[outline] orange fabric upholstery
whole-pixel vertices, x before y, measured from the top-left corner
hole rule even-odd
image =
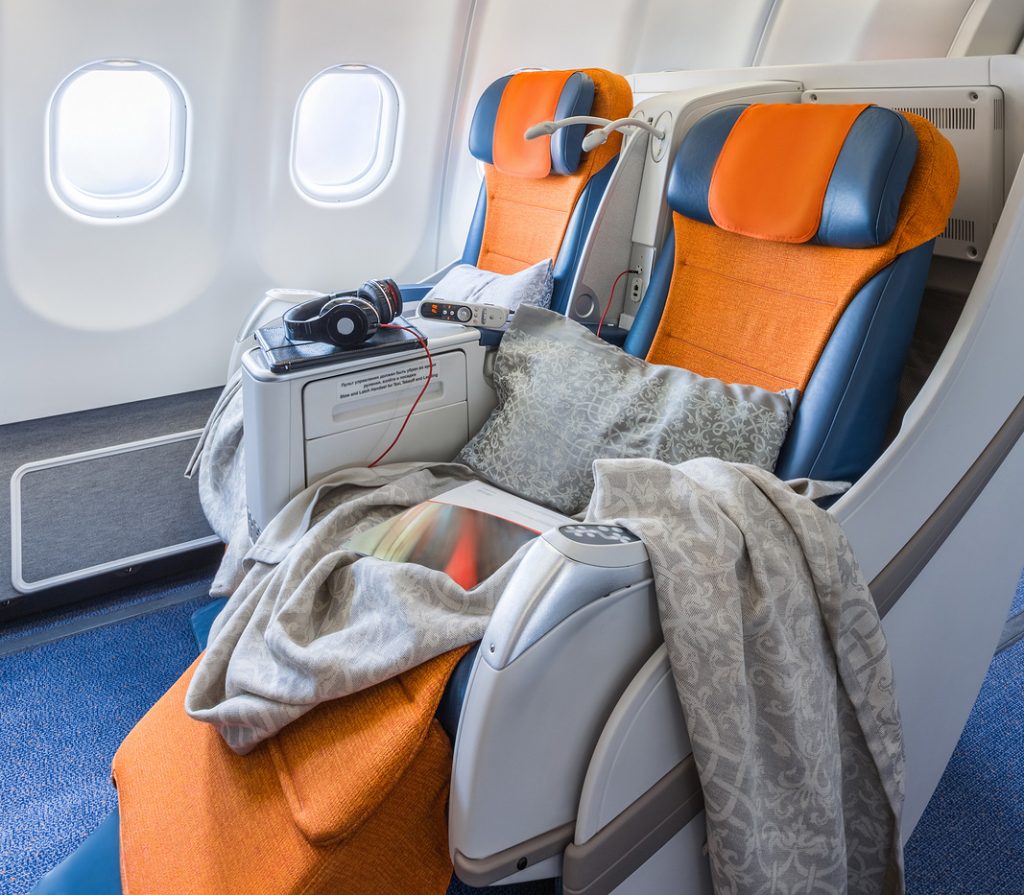
[[[889,242],[877,247],[854,249],[756,240],[675,214],[675,266],[664,313],[647,357],[651,362],[681,366],[708,377],[773,389],[804,388],[835,325],[851,300],[868,280],[902,253],[935,238],[945,227],[959,184],[954,148],[928,121],[907,113],[919,140],[918,157],[905,191],[895,231]]]
[[[479,268],[502,274],[515,273],[547,258],[556,259],[571,215],[587,182],[617,154],[621,146],[621,135],[614,132],[606,143],[585,154],[578,170],[572,175],[550,175],[541,179],[528,179],[504,172],[494,165],[485,165],[487,208],[480,253],[477,263]],[[622,76],[600,69],[582,69],[593,79],[596,88],[592,115],[613,119],[627,116],[634,102],[631,87]],[[543,112],[535,116],[530,124],[546,119]],[[544,144],[546,152],[549,138],[535,141]],[[573,71],[546,74],[571,75]]]
[[[195,663],[140,721],[118,750],[113,765],[121,818],[121,874],[124,895],[275,895],[435,893],[445,893],[453,870],[448,856],[446,808],[452,757],[449,739],[433,716],[453,667],[466,650],[462,648],[443,655],[381,685],[318,707],[244,757],[231,752],[212,726],[190,719],[182,706]]]
[[[867,105],[792,105],[751,105],[742,114],[726,140],[715,166],[710,183],[708,206],[712,218],[719,228],[753,237],[777,242],[802,243],[809,241],[818,231],[825,195],[837,159],[852,125]]]
[[[497,114],[494,137],[494,166],[500,171],[517,177],[546,178],[551,172],[550,135],[526,140],[523,133],[538,121],[554,119],[561,92],[573,71],[543,71],[532,73],[530,78],[513,77],[506,86]]]

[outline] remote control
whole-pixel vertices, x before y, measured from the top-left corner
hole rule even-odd
[[[509,312],[506,308],[490,304],[432,301],[422,301],[419,307],[419,314],[422,318],[443,320],[458,323],[468,326],[495,329],[502,327],[508,320]]]

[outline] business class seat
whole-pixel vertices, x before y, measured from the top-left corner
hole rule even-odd
[[[554,288],[551,308],[564,313],[568,300],[568,290],[595,215],[616,163],[622,138],[618,133],[606,144],[584,154],[581,143],[589,127],[580,125],[562,128],[549,137],[524,140],[525,129],[539,122],[584,114],[614,120],[628,115],[633,105],[632,89],[623,77],[598,68],[573,71],[529,71],[501,77],[486,88],[478,102],[470,127],[469,152],[483,164],[485,174],[460,262],[501,274],[515,273],[545,259],[553,259]],[[427,292],[430,286],[401,287],[405,301],[416,300]]]
[[[683,136],[666,189],[674,224],[670,246],[662,254],[624,348],[635,355],[729,381],[803,392],[776,470],[781,475],[854,480],[880,455],[925,283],[935,237],[945,228],[960,179],[954,149],[928,121],[877,107],[781,105],[723,107],[706,115]],[[700,788],[680,801],[678,787],[662,791],[656,784],[677,765],[664,767],[638,791],[630,788],[652,767],[651,755],[676,749],[678,698],[648,702],[664,651],[648,564],[635,564],[608,583],[611,548],[597,546],[592,569],[578,551],[561,555],[556,540],[537,539],[514,575],[482,640],[493,647],[457,670],[452,686],[464,686],[452,783],[450,832],[456,875],[476,886],[516,877],[516,870],[551,876],[558,855],[566,893],[607,893],[653,856],[654,844],[666,842],[699,812]],[[679,862],[651,885],[659,870],[646,868],[635,892],[662,892],[677,889]],[[689,837],[688,869],[700,866],[703,831]],[[544,691],[543,704],[524,705],[522,693]],[[600,814],[607,797],[615,804],[610,816]]]
[[[700,121],[681,144],[666,191],[674,230],[659,256],[645,298],[625,345],[626,351],[654,362],[680,365],[707,376],[774,389],[799,388],[802,397],[775,472],[782,478],[808,477],[854,483],[879,456],[898,395],[899,381],[924,289],[935,239],[944,226],[959,178],[954,151],[926,121],[878,107],[867,107],[855,120],[826,178],[814,187],[821,218],[817,230],[801,242],[782,230],[744,233],[735,223],[716,219],[710,206],[716,165],[730,133],[747,107],[739,105],[716,110]],[[794,187],[778,181],[779,159],[768,147],[769,133],[752,137],[757,149],[743,158],[758,166],[742,174],[739,201],[751,205],[765,184],[775,184],[777,193]],[[787,119],[835,115],[834,108],[801,105],[761,110],[761,115],[780,122],[777,153],[795,153],[808,136],[795,130],[786,136]]]
[[[880,451],[924,285],[935,237],[943,230],[958,186],[957,162],[951,146],[927,121],[876,107],[773,105],[729,107],[710,113],[693,126],[677,152],[667,191],[675,235],[659,260],[640,311],[624,347],[633,354],[724,379],[775,388],[799,387],[803,395],[777,470],[781,476],[857,477]],[[473,816],[456,818],[459,830],[484,829],[498,816],[509,830],[509,811],[556,810],[563,803],[574,813],[594,742],[582,741],[569,749],[568,730],[559,731],[560,749],[550,749],[528,715],[513,711],[498,724],[474,725],[474,735],[526,752],[538,750],[530,790],[545,795],[536,805],[523,796],[469,799]],[[608,667],[621,659],[625,667],[638,668],[657,645],[622,628],[597,635],[604,648],[592,650],[594,667],[587,693],[562,693],[560,682],[581,674],[559,675],[557,651],[541,664],[545,680],[536,682],[553,704],[575,705],[566,718],[593,709],[598,731],[622,693]],[[36,894],[118,893],[118,829],[115,811],[79,849],[38,884]],[[461,714],[475,711],[471,663],[487,661],[473,654],[457,668],[439,716],[453,736]],[[500,863],[474,854],[471,844],[456,841],[458,875],[477,885],[507,877]],[[523,606],[559,626],[572,621],[538,599]],[[574,814],[554,823],[538,817],[536,832],[552,855],[550,831],[573,822]],[[485,197],[492,209],[501,206],[500,171],[490,169]],[[460,734],[453,785],[453,805],[460,785],[459,755],[475,746]],[[501,695],[501,676],[517,674],[514,661],[500,669],[492,695]],[[516,787],[503,771],[501,755],[494,755],[494,778]],[[558,637],[543,636],[529,650],[554,650]],[[211,604],[195,633],[202,639],[217,608]],[[515,576],[527,580],[534,572],[524,561]],[[484,224],[480,247],[507,244],[488,241]],[[538,625],[518,625],[538,637]],[[512,841],[503,851],[513,853],[520,842]]]

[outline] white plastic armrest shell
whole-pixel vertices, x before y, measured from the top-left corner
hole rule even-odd
[[[646,551],[635,539],[613,542],[577,531],[589,526],[565,526],[542,535],[527,553],[492,616],[470,678],[456,741],[450,807],[450,847],[459,877],[474,885],[558,875],[561,849],[571,838],[582,786],[591,755],[605,723],[626,686],[662,640]],[[538,839],[555,842],[539,851],[528,843]]]

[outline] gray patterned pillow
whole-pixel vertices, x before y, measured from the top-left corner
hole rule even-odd
[[[493,304],[514,311],[523,304],[546,308],[550,306],[553,292],[553,275],[551,259],[546,259],[517,273],[503,275],[479,269],[472,265],[462,264],[455,266],[432,288],[422,301],[450,301]]]
[[[551,311],[521,306],[498,350],[494,371],[498,405],[477,435],[464,447],[457,459],[503,489],[571,515],[587,505],[593,488],[592,461],[602,458],[654,458],[674,465],[703,455],[773,469],[792,418],[796,391],[774,393],[755,386],[731,385],[674,367],[649,364],[596,337],[582,325]]]

